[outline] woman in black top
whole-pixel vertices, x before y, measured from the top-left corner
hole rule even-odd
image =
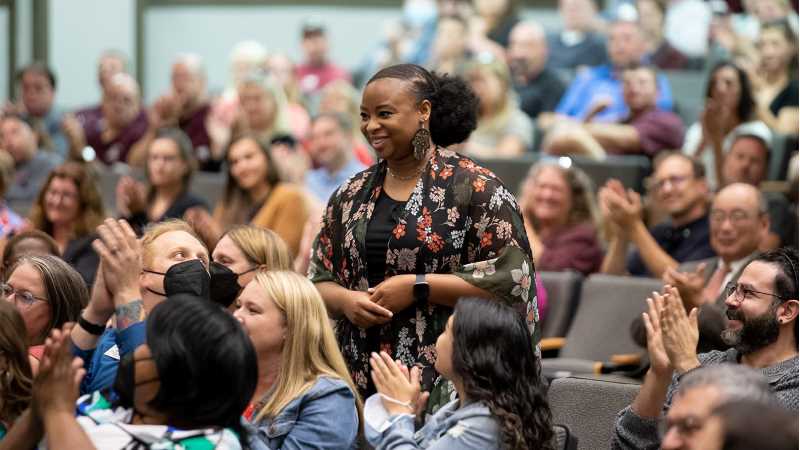
[[[758,117],[774,130],[781,133],[798,135],[798,112],[797,47],[797,37],[785,19],[766,24],[762,26],[758,42],[758,47],[760,59],[757,69],[750,75],[758,107]]]
[[[148,150],[145,165],[145,173],[148,184],[147,188],[129,177],[122,178],[117,185],[117,210],[139,233],[148,224],[174,218],[183,218],[187,210],[194,207],[200,207],[207,210],[208,206],[205,201],[189,192],[189,184],[197,165],[191,142],[183,132],[176,128],[165,128],[158,131]]]

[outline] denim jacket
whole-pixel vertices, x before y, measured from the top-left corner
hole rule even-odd
[[[246,424],[249,435],[249,446],[254,450],[298,449],[339,450],[355,449],[359,430],[359,420],[354,394],[345,382],[336,378],[321,376],[311,388],[293,400],[273,419],[265,418],[254,424]]]
[[[486,405],[480,402],[470,403],[459,408],[459,400],[457,399],[442,406],[427,422],[421,429],[415,432],[414,416],[407,414],[394,415],[377,430],[368,429],[366,434],[369,441],[377,450],[425,449],[432,450],[447,450],[451,449],[470,450],[500,450],[500,429],[499,424]],[[371,416],[370,405],[365,410],[365,416]],[[370,427],[369,420],[365,427]],[[368,401],[368,405],[374,402]]]

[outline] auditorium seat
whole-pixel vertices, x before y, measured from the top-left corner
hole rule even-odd
[[[567,426],[562,424],[554,424],[552,428],[553,428],[555,444],[555,450],[578,450],[578,441]]]
[[[574,271],[568,270],[559,272],[536,271],[537,276],[547,291],[548,307],[548,313],[542,325],[542,337],[556,337],[565,336],[575,313],[578,303],[583,275]]]

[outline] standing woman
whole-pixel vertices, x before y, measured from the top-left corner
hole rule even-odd
[[[462,79],[435,75],[416,65],[404,64],[381,69],[366,85],[361,105],[361,130],[382,161],[348,180],[331,198],[323,218],[323,226],[315,242],[309,272],[333,316],[337,317],[337,338],[357,387],[364,396],[375,392],[369,378],[369,354],[382,349],[408,366],[421,365],[424,390],[432,389],[429,410],[448,402],[452,387],[446,382],[435,383],[438,376],[433,366],[436,338],[441,334],[458,298],[470,296],[506,302],[526,317],[534,346],[538,341],[538,316],[533,285],[534,266],[520,211],[513,196],[490,171],[444,147],[464,141],[476,125],[477,98]]]
[[[52,171],[39,194],[36,202],[33,206],[29,219],[34,228],[49,234],[56,242],[63,259],[78,271],[88,286],[92,286],[100,259],[90,245],[95,238],[94,231],[102,222],[106,215],[99,192],[89,171],[85,165],[75,162],[66,162]]]
[[[189,192],[190,182],[197,165],[191,140],[184,132],[176,128],[164,128],[157,132],[147,151],[145,163],[145,174],[149,185],[145,188],[130,177],[122,178],[117,186],[117,207],[120,213],[139,233],[149,224],[163,221],[167,219],[182,219],[187,210],[194,207],[209,209],[205,201]]]

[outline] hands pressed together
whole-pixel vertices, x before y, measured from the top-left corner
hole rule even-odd
[[[698,324],[697,320],[698,309],[694,308],[687,314],[677,287],[666,285],[661,293],[653,292],[652,296],[647,299],[648,311],[642,314],[647,335],[648,349],[652,371],[661,376],[670,376],[674,370],[683,373],[700,365],[697,356],[696,349],[699,338]]]
[[[377,391],[381,395],[383,406],[390,415],[403,414],[413,414],[418,416],[423,412],[429,396],[429,392],[422,392],[420,383],[421,369],[415,366],[410,369],[399,360],[393,360],[385,351],[378,354],[373,352],[370,359],[372,379]]]
[[[86,372],[81,359],[73,356],[70,350],[69,339],[74,323],[67,323],[60,329],[53,329],[45,342],[45,350],[33,387],[32,410],[36,417],[43,421],[49,416],[62,413],[74,417],[75,405],[79,395],[79,386]]]
[[[612,235],[626,234],[634,224],[642,219],[643,209],[641,197],[639,194],[631,189],[626,189],[619,180],[611,179],[598,191],[598,199],[601,213],[605,222],[611,226]]]

